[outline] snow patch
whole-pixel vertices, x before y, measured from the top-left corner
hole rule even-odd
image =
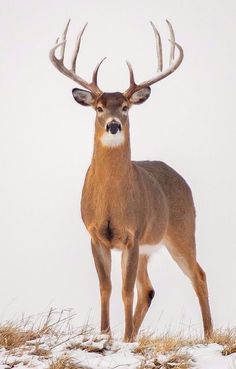
[[[37,340],[28,341],[21,347],[12,350],[0,349],[0,369],[8,369],[14,366],[19,369],[33,368],[38,369],[48,369],[52,360],[63,357],[70,357],[73,363],[81,367],[85,367],[91,369],[111,369],[119,367],[119,369],[137,369],[144,361],[147,368],[155,368],[155,360],[159,363],[167,363],[171,353],[163,355],[157,353],[155,358],[146,359],[143,355],[134,353],[139,343],[124,343],[118,339],[111,339],[109,335],[89,334],[85,334],[80,334],[74,337],[65,336],[60,338],[60,343],[56,337],[46,335]],[[236,359],[236,354],[232,354],[228,356],[222,356],[222,351],[223,347],[217,344],[201,345],[190,347],[184,347],[177,352],[191,356],[193,362],[191,363],[195,369],[231,369],[235,367]],[[33,348],[37,342],[37,348],[43,348],[51,353],[47,356],[40,356],[33,353]]]

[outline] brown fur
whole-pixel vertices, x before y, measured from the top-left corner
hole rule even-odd
[[[205,335],[208,336],[212,330],[212,326],[205,275],[196,260],[195,239],[195,211],[191,191],[184,179],[165,163],[156,161],[143,161],[137,162],[131,161],[130,150],[129,121],[127,116],[122,115],[121,110],[122,105],[127,103],[127,99],[120,93],[106,93],[95,103],[95,107],[100,106],[106,109],[102,118],[97,113],[93,158],[87,173],[83,190],[81,206],[83,220],[91,236],[93,253],[100,283],[101,295],[101,331],[109,331],[109,300],[111,292],[110,270],[111,266],[111,249],[116,248],[122,250],[122,277],[123,283],[122,294],[125,311],[125,341],[132,341],[136,335],[147,311],[154,293],[147,271],[148,256],[139,255],[139,246],[144,244],[155,245],[163,240],[171,255],[191,281],[199,299],[203,318]],[[107,117],[116,115],[122,122],[125,139],[124,144],[114,148],[104,147],[100,140]],[[135,313],[133,318],[133,291],[136,280],[138,295],[138,300]]]
[[[184,54],[182,47],[176,42],[173,27],[167,19],[170,36],[171,47],[170,58],[170,66],[163,70],[161,40],[155,25],[151,22],[156,41],[156,48],[158,60],[158,72],[156,76],[140,84],[136,84],[131,64],[127,62],[130,76],[130,87],[123,93],[103,93],[97,84],[97,73],[102,61],[95,68],[91,83],[87,82],[76,73],[76,61],[80,47],[81,39],[86,26],[82,30],[77,38],[70,69],[64,65],[64,57],[69,21],[61,38],[50,51],[50,59],[55,67],[63,74],[75,81],[86,90],[76,88],[72,90],[73,97],[79,103],[86,106],[91,105],[97,110],[93,158],[87,173],[84,185],[81,204],[82,218],[91,236],[92,242],[92,250],[100,284],[101,302],[101,331],[110,331],[109,314],[109,301],[111,293],[111,248],[119,248],[122,252],[122,292],[125,314],[125,341],[130,341],[134,339],[144,318],[153,297],[154,293],[147,271],[148,257],[139,254],[139,246],[144,244],[153,245],[163,240],[171,255],[191,281],[198,296],[202,312],[205,336],[211,335],[212,327],[205,274],[196,260],[195,241],[195,211],[190,189],[182,177],[171,168],[162,162],[153,161],[131,162],[129,124],[127,109],[133,104],[143,103],[149,96],[151,91],[150,86],[174,72],[182,62]],[[107,130],[114,134],[121,133],[118,137],[122,138],[121,127],[125,137],[125,142],[115,147],[103,146],[101,138]],[[138,300],[134,316],[133,315],[133,293],[135,281],[137,285],[138,295]],[[57,58],[54,53],[61,47],[61,57]],[[178,49],[178,57],[174,58],[174,48]],[[109,135],[105,138],[111,139]]]

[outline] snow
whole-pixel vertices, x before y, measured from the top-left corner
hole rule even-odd
[[[203,369],[232,369],[236,368],[236,354],[232,354],[227,356],[223,356],[221,353],[222,349],[222,346],[217,344],[211,344],[204,346],[202,345],[198,347],[189,349],[188,352],[193,356],[197,363],[196,368]]]
[[[157,368],[154,358],[148,360],[140,354],[134,353],[134,349],[138,346],[138,343],[124,343],[118,339],[110,340],[109,335],[89,334],[80,334],[73,338],[66,336],[60,337],[60,342],[57,337],[49,336],[45,335],[38,340],[33,340],[26,342],[23,346],[10,350],[3,348],[0,349],[0,369],[9,369],[13,367],[19,369],[33,368],[38,369],[48,369],[51,362],[61,357],[70,357],[73,363],[77,364],[84,368],[93,369],[136,369],[144,362],[146,362],[145,367],[150,368]],[[221,354],[223,347],[217,344],[210,344],[206,345],[198,345],[191,347],[185,347],[179,350],[180,353],[189,354],[192,359],[190,363],[193,368],[198,369],[232,369],[236,368],[236,354],[225,356]],[[50,354],[46,356],[35,355],[34,352],[36,347],[41,349],[50,350]],[[171,353],[164,355],[157,355],[155,358],[159,363],[163,363],[167,361]],[[87,350],[96,351],[91,353]],[[172,363],[173,368],[176,366]]]

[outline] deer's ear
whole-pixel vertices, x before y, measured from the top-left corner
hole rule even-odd
[[[84,106],[91,106],[94,102],[95,101],[94,97],[90,91],[89,93],[89,91],[76,88],[75,87],[72,91],[72,94],[75,100],[80,104]]]
[[[130,103],[135,104],[140,104],[146,101],[149,97],[151,92],[151,88],[149,87],[144,87],[146,88],[142,88],[142,89],[135,92],[131,95],[130,100],[129,98]]]

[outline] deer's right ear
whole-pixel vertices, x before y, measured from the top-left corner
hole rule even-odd
[[[89,106],[93,105],[94,101],[95,101],[94,97],[90,91],[89,93],[89,91],[76,88],[75,87],[72,91],[73,96],[76,101],[77,102],[82,105],[85,106]]]

